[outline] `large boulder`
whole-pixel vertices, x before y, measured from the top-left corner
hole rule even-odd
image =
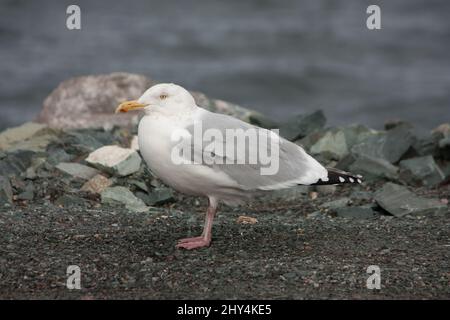
[[[118,104],[126,100],[136,99],[149,87],[154,83],[145,76],[135,74],[121,73],[114,73],[105,75],[83,76],[69,79],[63,82],[45,99],[41,113],[38,117],[38,121],[55,128],[95,128],[114,125],[126,126],[137,122],[138,115],[134,113],[120,116],[114,115],[114,111]]]
[[[114,111],[120,103],[126,100],[134,100],[141,96],[148,88],[157,83],[143,75],[124,73],[110,73],[112,74],[83,76],[69,79],[63,82],[45,99],[42,110],[38,117],[37,121],[53,128],[73,129],[88,128],[109,128],[113,126],[131,127],[137,124],[139,117],[138,113],[131,113],[115,115]],[[257,112],[220,100],[211,99],[202,93],[192,92],[198,105],[212,111],[230,115],[251,123],[265,127],[274,127],[273,122]]]

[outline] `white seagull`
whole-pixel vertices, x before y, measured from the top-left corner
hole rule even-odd
[[[239,203],[247,199],[257,192],[287,188],[298,185],[309,185],[355,183],[361,183],[361,176],[324,167],[296,144],[284,139],[271,131],[257,127],[230,116],[214,113],[197,106],[193,96],[183,87],[173,84],[162,83],[152,86],[137,100],[124,102],[118,106],[116,113],[134,110],[141,110],[145,113],[139,123],[138,138],[141,155],[152,172],[166,184],[178,191],[190,195],[207,197],[209,201],[203,232],[199,237],[180,239],[177,248],[192,249],[211,245],[213,219],[220,201],[231,204]],[[230,154],[225,152],[226,130],[255,130],[278,142],[277,171],[271,174],[261,174],[262,163],[239,162],[233,159],[229,162]],[[214,132],[214,149],[209,145],[195,139],[195,126],[200,126],[204,132]],[[251,141],[241,150],[237,150],[237,160],[243,160],[241,152],[248,153],[260,152],[263,145]],[[182,153],[185,160],[199,155],[203,161],[191,161],[181,162],[173,157],[180,151],[180,146],[187,146],[192,155],[184,156],[185,148]],[[216,138],[222,134],[222,139]],[[210,155],[207,160],[204,155]]]

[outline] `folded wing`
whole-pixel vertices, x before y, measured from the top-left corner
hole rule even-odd
[[[216,171],[224,173],[237,183],[243,190],[271,190],[285,188],[300,184],[307,185],[316,183],[321,179],[327,179],[327,170],[299,146],[280,137],[276,134],[267,130],[249,124],[230,116],[214,113],[201,109],[196,118],[194,124],[185,127],[191,138],[191,156],[201,160],[201,164],[209,167]],[[233,144],[227,137],[240,134],[245,135],[245,144],[238,146],[237,140],[234,140],[235,153],[230,155],[227,149]],[[253,131],[257,131],[259,136],[267,136],[270,143],[266,144],[256,143],[253,139]],[[202,133],[201,137],[208,136],[207,132],[214,133],[207,139],[199,139],[195,132],[196,128],[201,128]],[[276,147],[274,143],[278,143],[278,154],[274,153]],[[265,162],[261,161],[261,154],[265,155]],[[267,155],[270,159],[270,163],[267,162]],[[256,156],[257,162],[253,163]]]

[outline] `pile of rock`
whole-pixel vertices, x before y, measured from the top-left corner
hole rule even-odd
[[[117,127],[109,131],[101,129],[77,130],[52,130],[46,126],[34,123],[29,123],[20,127],[8,130],[0,134],[1,151],[0,156],[0,204],[22,204],[32,201],[50,201],[61,206],[72,206],[88,201],[96,203],[119,203],[136,212],[147,211],[150,206],[163,204],[173,200],[173,191],[161,186],[146,168],[142,161],[138,151],[129,147],[134,137],[130,131]]]
[[[29,205],[35,202],[46,202],[61,206],[74,206],[88,203],[93,206],[119,204],[135,212],[145,212],[156,206],[164,205],[175,200],[174,192],[160,183],[151,173],[141,159],[137,145],[135,119],[112,116],[115,106],[122,100],[135,98],[153,82],[145,77],[125,74],[114,74],[105,76],[85,77],[69,80],[60,85],[46,100],[38,123],[32,122],[0,133],[0,207],[15,205]],[[385,130],[374,130],[361,125],[327,128],[325,115],[320,111],[305,115],[300,115],[285,123],[277,125],[258,113],[223,101],[211,99],[200,93],[194,93],[198,104],[214,111],[229,114],[248,122],[269,128],[279,127],[282,136],[302,146],[325,165],[361,174],[365,177],[365,185],[338,188],[353,192],[343,197],[334,195],[335,200],[319,203],[313,216],[324,212],[343,217],[370,218],[384,213],[399,217],[410,214],[423,214],[449,212],[447,199],[432,199],[418,196],[407,188],[433,190],[448,189],[450,170],[450,124],[441,125],[426,136],[418,135],[411,124],[399,122],[387,124]],[[302,197],[309,201],[305,195],[312,191],[308,186],[274,192],[273,196],[289,201]],[[319,187],[311,198],[316,199],[318,194],[335,193],[335,187]],[[116,88],[108,92],[105,87]]]
[[[363,175],[366,181],[384,179],[414,186],[421,186],[434,187],[443,183],[450,174],[450,163],[448,162],[450,154],[450,148],[447,142],[450,132],[449,124],[442,125],[437,128],[428,136],[418,136],[411,124],[401,123],[394,125],[390,124],[386,125],[386,130],[375,130],[359,125],[353,125],[345,127],[325,128],[323,117],[316,117],[317,113],[302,117],[317,120],[313,122],[309,121],[305,126],[299,125],[295,132],[291,129],[287,131],[281,127],[281,135],[286,131],[285,137],[304,147],[309,152],[327,165]]]
[[[323,114],[317,112],[307,115],[303,115],[292,121],[281,125],[281,133],[286,138],[300,145],[327,166],[363,175],[365,183],[360,192],[357,187],[351,186],[355,191],[350,198],[344,197],[319,206],[319,211],[311,215],[315,216],[320,212],[328,212],[338,216],[366,218],[381,214],[389,214],[399,217],[406,215],[416,215],[449,212],[447,199],[450,179],[450,149],[449,144],[450,124],[440,125],[428,135],[418,134],[413,125],[403,122],[386,123],[384,130],[376,130],[360,125],[326,128]],[[410,191],[407,187],[421,191],[442,190],[446,197],[439,199],[431,199],[427,197],[421,197]],[[319,191],[335,192],[336,187],[317,187]],[[354,202],[360,202],[362,194],[365,205],[355,206]],[[367,191],[379,187],[377,192]],[[309,121],[302,122],[303,118]]]

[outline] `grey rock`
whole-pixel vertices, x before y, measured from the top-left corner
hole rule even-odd
[[[446,161],[445,162],[441,162],[440,165],[441,170],[445,176],[446,178],[450,177],[450,162]]]
[[[125,206],[128,210],[136,212],[145,212],[149,210],[149,209],[142,200],[138,198],[128,189],[124,187],[119,186],[115,187],[111,187],[104,190],[101,194],[101,199],[102,203],[111,204],[121,204]]]
[[[439,142],[442,137],[439,133],[434,133],[430,136],[422,137],[416,140],[414,144],[413,145],[413,149],[417,157],[418,156],[427,156],[425,155],[439,156],[440,152],[439,147]]]
[[[134,192],[134,195],[139,199],[143,201],[146,205],[150,206],[151,201],[148,193],[138,190]]]
[[[112,146],[105,146],[101,148],[96,150],[90,154],[86,160],[86,162],[98,168],[107,172],[121,176],[127,176],[139,171],[142,160],[138,153],[134,149],[122,148],[114,145]]]
[[[37,158],[33,158],[31,163],[29,167],[26,169],[25,176],[28,179],[34,179],[38,177],[38,176],[42,176],[42,170],[45,170],[46,158],[42,157],[35,157]]]
[[[310,134],[302,139],[296,140],[295,143],[300,146],[309,151],[311,147],[319,141],[326,133],[326,131],[319,131]]]
[[[15,176],[9,178],[10,183],[13,189],[13,193],[16,193],[24,191],[26,187],[26,184],[24,180],[19,177]]]
[[[433,155],[446,160],[450,160],[450,123],[445,123],[440,125],[436,128],[432,130],[431,138],[433,142],[438,144],[433,145],[436,147],[432,150],[436,153],[431,154]]]
[[[254,111],[250,111],[247,116],[248,120],[244,119],[251,124],[264,128],[269,129],[275,128],[279,128],[280,126],[279,124],[266,116],[258,112]]]
[[[443,149],[446,148],[450,147],[450,137],[446,137],[439,140],[438,144],[439,148]]]
[[[8,149],[9,152],[18,150],[22,150],[36,152],[45,152],[49,144],[54,141],[58,139],[57,138],[56,136],[52,134],[46,134],[42,135],[36,136],[27,140],[18,142],[18,143],[12,146]]]
[[[174,201],[174,195],[172,189],[168,188],[156,188],[150,193],[143,192],[139,191],[136,192],[136,196],[143,201],[146,205],[151,206],[157,206]]]
[[[79,129],[75,131],[68,132],[74,136],[78,136],[79,142],[83,142],[87,139],[91,139],[93,143],[99,144],[102,146],[115,144],[120,137],[120,132],[127,132],[127,134],[134,132],[133,130],[138,128],[131,128],[129,131],[118,128],[110,130],[100,129]]]
[[[0,176],[0,205],[2,205],[6,203],[12,204],[13,202],[13,193],[11,184],[8,178],[4,176]]]
[[[349,150],[355,145],[360,143],[371,136],[376,135],[377,131],[374,130],[362,125],[351,125],[346,127],[342,127],[341,129],[344,133],[346,141],[347,146]]]
[[[174,197],[173,190],[169,188],[156,188],[152,190],[152,191],[149,195],[149,200],[148,205],[161,205],[170,202],[174,201]]]
[[[354,161],[355,157],[350,152],[352,147],[368,139],[369,137],[376,136],[378,132],[360,125],[353,125],[346,127],[339,127],[311,134],[298,142],[313,154],[316,156],[321,156],[326,160],[337,160],[340,168],[348,167]]]
[[[31,138],[38,136],[49,131],[46,125],[41,124],[32,122],[28,122],[18,127],[8,129],[0,133],[0,150],[6,150],[19,144],[24,142]]]
[[[450,160],[450,136],[448,137],[446,137],[440,140],[439,140],[438,144],[439,150],[439,157],[446,160]]]
[[[449,137],[450,135],[450,123],[443,123],[432,130],[432,133],[435,134],[435,133],[439,134],[443,137]]]
[[[30,190],[19,194],[18,196],[17,194],[17,199],[20,200],[32,201],[34,198],[34,190]]]
[[[350,165],[354,163],[356,159],[354,155],[350,153],[348,154],[339,160],[335,166],[338,169],[345,171],[350,171]]]
[[[351,148],[351,152],[356,158],[361,156],[365,156],[375,158],[384,158],[384,154],[382,149],[386,140],[385,133],[381,132],[377,134],[370,136],[360,143],[355,145]]]
[[[349,150],[346,141],[345,134],[342,130],[338,129],[332,129],[334,130],[327,131],[315,144],[311,146],[310,151],[313,155],[322,154],[328,159],[339,160],[346,156],[349,152]]]
[[[285,123],[280,125],[280,135],[288,140],[293,141],[300,139],[306,136],[323,128],[326,123],[326,119],[321,109],[312,113],[304,115],[297,115],[291,120]]]
[[[92,133],[95,131],[80,130],[82,131],[69,131],[65,133],[64,137],[61,138],[62,144],[64,145],[65,149],[68,153],[78,155],[82,154],[89,153],[103,146],[105,144],[97,138],[95,134]]]
[[[68,163],[62,162],[57,165],[56,168],[62,172],[63,172],[75,178],[78,178],[84,180],[88,180],[95,176],[95,175],[99,174],[99,171],[93,168],[77,163]]]
[[[400,125],[388,131],[387,130],[386,141],[384,148],[385,158],[392,163],[398,162],[402,157],[412,146],[416,140],[414,135],[410,126],[406,125]]]
[[[65,150],[58,146],[50,146],[48,150],[48,156],[46,161],[51,165],[54,166],[61,162],[68,162],[72,161],[75,157],[74,155],[68,154]]]
[[[62,196],[58,198],[55,202],[55,205],[63,207],[83,206],[84,204],[85,206],[86,201],[83,199],[74,195],[62,195]]]
[[[434,213],[444,213],[448,211],[448,206],[436,199],[432,199],[420,197],[410,191],[405,187],[392,183],[386,183],[375,195],[375,199],[379,206],[391,214],[397,217],[401,217],[408,214],[415,215],[422,215]]]
[[[402,178],[409,183],[417,185],[433,186],[442,182],[445,178],[444,174],[436,163],[431,155],[428,156],[420,157],[404,160],[400,162],[400,174]]]
[[[432,131],[431,135],[420,136],[415,142],[412,148],[412,151],[409,158],[413,157],[430,155],[437,159],[450,160],[450,145],[448,145],[450,138],[443,133],[439,131]]]
[[[398,177],[398,168],[386,160],[379,158],[375,158],[364,156],[359,156],[349,167],[350,172],[363,175],[366,180],[369,179],[378,178],[397,179]]]
[[[367,219],[372,218],[379,215],[378,214],[378,213],[373,210],[370,206],[361,206],[359,207],[345,207],[337,208],[335,212],[338,217],[348,218]]]
[[[351,152],[355,155],[356,158],[364,156],[371,158],[379,158],[384,159],[392,163],[398,162],[402,157],[415,142],[415,137],[411,132],[410,128],[404,126],[400,126],[386,132],[381,132],[375,135],[370,136],[362,142],[355,145],[351,148]]]
[[[26,200],[30,201],[34,199],[34,186],[32,182],[29,182],[21,193],[17,195],[17,199],[20,200]]]
[[[311,213],[309,213],[307,214],[307,218],[319,218],[324,216],[324,214],[320,211],[315,211]]]
[[[351,199],[360,200],[369,200],[373,199],[374,196],[373,193],[367,191],[363,191],[357,190],[355,191],[353,191],[350,196]]]
[[[394,129],[398,127],[405,126],[412,129],[413,127],[414,126],[410,123],[405,121],[399,120],[389,120],[385,122],[384,126],[385,130],[390,130]]]
[[[9,176],[20,175],[26,171],[26,170],[31,164],[35,153],[31,151],[22,150],[18,150],[7,154],[4,158],[0,160],[0,175]]]
[[[143,181],[132,179],[127,181],[129,182],[128,183],[135,186],[141,190],[147,192],[149,191],[149,189],[146,183]]]
[[[345,197],[340,199],[339,199],[324,203],[321,206],[320,204],[320,208],[335,210],[335,209],[347,206],[350,202],[351,201],[350,198]]]

